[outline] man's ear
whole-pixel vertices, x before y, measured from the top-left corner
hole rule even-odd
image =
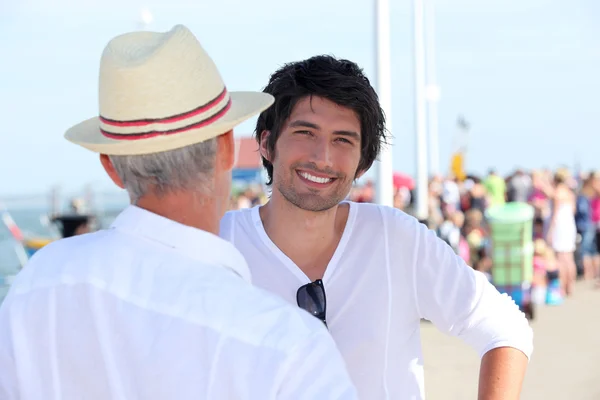
[[[111,179],[116,185],[122,189],[124,189],[124,185],[108,155],[104,154],[100,154],[100,160],[103,167]]]
[[[262,157],[266,159],[267,161],[272,162],[271,157],[270,151],[268,149],[267,140],[271,132],[266,130],[265,130],[261,132],[260,136],[260,140],[259,151]]]
[[[217,158],[219,165],[220,169],[225,171],[233,169],[235,162],[235,145],[234,141],[233,130],[231,130],[217,137],[217,151],[219,155]]]

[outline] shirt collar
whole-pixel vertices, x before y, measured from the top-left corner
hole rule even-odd
[[[219,265],[231,269],[247,281],[251,281],[250,271],[242,254],[229,242],[211,233],[176,222],[131,204],[121,212],[111,225],[111,228],[136,236],[150,240],[175,249],[189,257],[207,264]]]

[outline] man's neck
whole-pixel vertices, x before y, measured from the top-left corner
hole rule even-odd
[[[266,232],[272,242],[312,279],[316,277],[321,277],[340,240],[348,218],[349,206],[345,204],[338,205],[329,210],[320,212],[312,212],[300,209],[274,193],[274,195],[267,204],[259,209],[260,215]]]
[[[176,222],[211,233],[218,235],[219,231],[219,221],[224,212],[215,199],[196,193],[174,193],[158,197],[155,195],[147,195],[139,199],[135,205]]]

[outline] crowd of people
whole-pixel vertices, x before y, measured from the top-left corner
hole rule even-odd
[[[508,202],[530,203],[534,210],[533,226],[534,262],[533,298],[535,303],[559,304],[564,296],[569,296],[573,290],[573,283],[577,277],[595,282],[596,287],[600,285],[600,176],[597,172],[581,173],[572,173],[564,167],[555,171],[545,170],[535,170],[528,172],[519,169],[504,177],[492,170],[484,177],[468,176],[463,181],[452,177],[435,176],[431,179],[429,185],[429,217],[427,223],[472,267],[489,275],[493,264],[490,252],[490,229],[486,221],[486,211],[490,206],[502,205]],[[397,189],[394,205],[411,213],[412,199],[405,190]],[[356,189],[352,201],[373,201],[373,185],[369,183]]]

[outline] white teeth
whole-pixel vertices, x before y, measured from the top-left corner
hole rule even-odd
[[[317,177],[309,174],[305,172],[300,172],[300,175],[304,178],[310,181],[323,184],[326,183],[330,182],[332,180],[331,178],[327,178]]]

